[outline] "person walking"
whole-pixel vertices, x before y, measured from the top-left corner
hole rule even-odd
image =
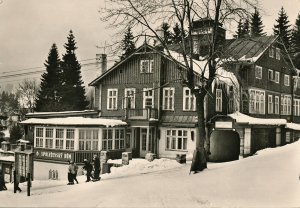
[[[76,182],[78,185],[77,174],[78,170],[78,166],[75,162],[74,165],[74,172],[75,170],[74,178],[73,178]]]
[[[91,175],[93,168],[93,167],[90,162],[86,159],[84,159],[84,164],[83,169],[87,171],[86,172],[87,180],[84,182],[89,182],[91,180],[92,176],[92,173]]]
[[[74,162],[72,161],[69,162],[68,171],[68,179],[69,183],[66,185],[74,185],[75,170]]]
[[[95,154],[93,158],[94,168],[94,177],[93,181],[99,181],[100,179],[100,177],[99,177],[101,169],[100,164],[100,160],[98,156],[98,155]]]
[[[6,188],[4,177],[2,173],[2,170],[0,170],[0,191],[5,190],[7,190],[7,186]]]

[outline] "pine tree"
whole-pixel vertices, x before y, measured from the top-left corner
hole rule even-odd
[[[296,54],[300,53],[300,13],[299,13],[297,18],[293,29],[292,30],[291,40],[293,49],[293,53],[298,53]]]
[[[173,28],[173,30],[172,43],[176,43],[175,44],[183,42],[182,41],[182,37],[181,30],[178,23],[177,22]]]
[[[279,13],[279,15],[278,19],[276,19],[277,24],[275,24],[273,30],[275,35],[279,35],[279,36],[281,39],[286,48],[289,50],[290,44],[290,31],[289,26],[290,28],[288,17],[283,7],[282,7]],[[280,47],[283,49],[285,48],[282,46],[278,46]]]
[[[13,125],[9,132],[10,132],[10,143],[14,144],[15,142],[16,144],[17,140],[21,139],[23,137],[24,131],[22,127],[20,125],[16,124],[14,125]]]
[[[236,37],[236,38],[240,38],[244,35],[242,33],[243,31],[243,25],[241,19],[240,19],[237,26]]]
[[[263,30],[263,25],[261,17],[257,9],[255,7],[255,12],[252,14],[251,19],[251,36],[255,37],[259,36],[263,36],[264,35]]]
[[[162,26],[163,33],[164,37],[163,36],[165,44],[171,44],[172,42],[172,36],[173,36],[171,32],[170,31],[170,25],[167,23],[163,23]]]
[[[75,50],[77,49],[75,39],[75,38],[71,29],[68,38],[68,42],[64,46],[67,52],[63,55],[61,64],[62,74],[62,96],[61,101],[62,105],[61,110],[83,110],[87,107],[88,103],[85,96],[85,87],[84,89],[81,73],[81,66],[76,57]]]
[[[243,24],[241,37],[249,37],[250,34],[249,21],[247,18]]]
[[[61,110],[60,107],[60,103],[62,90],[61,88],[62,84],[61,75],[62,77],[60,66],[60,61],[56,44],[53,44],[51,48],[47,59],[45,64],[44,64],[46,68],[46,72],[42,75],[40,89],[38,93],[38,94],[35,111],[57,111]]]
[[[134,37],[133,35],[130,27],[128,27],[126,32],[122,41],[122,47],[121,45],[123,52],[123,53],[121,57],[121,59],[123,59],[134,52],[136,48],[135,45],[134,41]]]

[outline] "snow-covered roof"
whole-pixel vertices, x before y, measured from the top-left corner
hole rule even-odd
[[[121,126],[126,126],[127,124],[126,122],[119,120],[115,119],[95,118],[74,117],[73,117],[68,117],[64,118],[53,118],[43,119],[31,118],[21,122],[19,123],[24,124],[37,124],[56,125],[65,125],[63,126],[72,125],[83,125],[81,126],[95,125],[108,127]]]
[[[242,123],[256,125],[254,124],[261,125],[286,125],[287,123],[286,119],[277,119],[271,118],[273,119],[258,118],[252,117],[239,112],[237,112],[227,115],[231,117],[231,118],[235,119],[237,123]]]
[[[299,130],[300,132],[300,124],[294,123],[287,123],[286,126],[286,128],[294,130]]]
[[[84,110],[82,111],[67,111],[51,112],[38,112],[28,113],[25,115],[37,115],[52,114],[59,114],[74,113],[89,112],[94,112],[94,110]]]
[[[15,160],[14,156],[2,156],[1,155],[0,160],[5,161],[14,162]]]
[[[23,139],[19,139],[18,141],[17,139],[17,142],[24,143],[31,143],[28,141]]]

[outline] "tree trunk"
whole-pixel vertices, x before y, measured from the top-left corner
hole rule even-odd
[[[196,101],[196,108],[198,119],[198,127],[197,125],[198,131],[196,135],[196,148],[193,154],[193,158],[190,171],[194,171],[196,173],[203,170],[208,167],[207,166],[207,157],[204,145],[205,144],[206,136],[205,126],[204,109],[204,95],[203,94],[198,92],[199,93],[195,93]]]

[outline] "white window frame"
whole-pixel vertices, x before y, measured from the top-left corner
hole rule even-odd
[[[280,53],[280,49],[278,48],[276,48],[276,59],[279,60],[281,59]]]
[[[273,96],[274,95],[268,95],[268,112],[269,114],[273,114],[274,112]]]
[[[261,114],[265,114],[265,91],[261,90],[253,89],[249,89],[250,100],[249,101],[249,111],[250,113]]]
[[[275,76],[274,81],[275,83],[279,83],[280,81],[280,72],[275,71]]]
[[[54,134],[54,129],[52,128],[47,128],[49,127],[45,128],[45,148],[52,148],[50,149],[54,148],[53,143],[54,145],[54,136],[53,138]]]
[[[112,150],[113,148],[113,144],[114,132],[113,128],[106,128],[102,130],[102,150]]]
[[[296,116],[300,116],[300,99],[294,99],[294,106],[293,104],[294,108],[294,115]]]
[[[107,89],[107,110],[117,110],[118,108],[118,101],[117,103],[118,97],[118,89],[116,88],[110,88],[112,89]]]
[[[63,149],[64,147],[64,139],[65,135],[64,137],[65,129],[63,128],[56,128],[55,131],[55,149]]]
[[[281,114],[284,115],[291,115],[291,96],[289,95],[281,95]]]
[[[274,112],[275,114],[279,114],[280,110],[279,109],[280,105],[279,100],[279,96],[275,96],[274,100],[275,98],[274,107]]]
[[[39,148],[43,148],[44,146],[44,128],[42,127],[36,127],[35,130],[35,147]]]
[[[154,65],[154,61],[153,59],[147,60],[142,59],[141,61],[140,59],[140,73],[153,73]]]
[[[75,129],[71,128],[67,128],[66,131],[66,149],[69,150],[74,150],[75,133]]]
[[[269,56],[270,58],[274,58],[274,49],[275,48],[271,47],[269,49]]]
[[[174,87],[170,87],[168,88],[163,88],[163,110],[172,110],[173,112],[174,108],[174,101],[175,89]]]
[[[135,109],[135,99],[136,89],[134,88],[125,88],[124,93],[124,102],[123,109],[127,109],[127,108],[131,109]],[[128,105],[130,102],[130,106]]]
[[[150,106],[146,105],[147,103],[148,98],[150,101],[151,99],[151,109],[152,108],[154,108],[154,90],[151,88],[143,88],[143,109],[147,108],[145,107],[150,107]],[[150,91],[151,93],[149,96]]]
[[[268,80],[273,81],[274,81],[274,71],[272,69],[268,69]]]
[[[170,150],[185,151],[187,150],[188,136],[188,132],[190,131],[183,129],[167,129],[166,132],[166,150]]]
[[[261,66],[257,66],[256,64],[255,69],[255,77],[258,79],[262,79],[262,67]]]
[[[78,133],[79,146],[79,150],[90,150],[88,151],[95,150],[99,150],[99,129],[89,128],[79,128]]]
[[[215,104],[215,108],[217,112],[221,112],[222,110],[222,89],[216,89],[216,97]]]
[[[186,87],[183,87],[183,111],[195,111],[196,109],[196,100],[195,95],[191,92],[190,88]]]
[[[290,86],[290,76],[286,74],[284,76],[284,85],[286,86]]]
[[[114,149],[124,149],[125,147],[125,129],[121,128],[123,129],[119,128],[121,129],[114,129]]]

